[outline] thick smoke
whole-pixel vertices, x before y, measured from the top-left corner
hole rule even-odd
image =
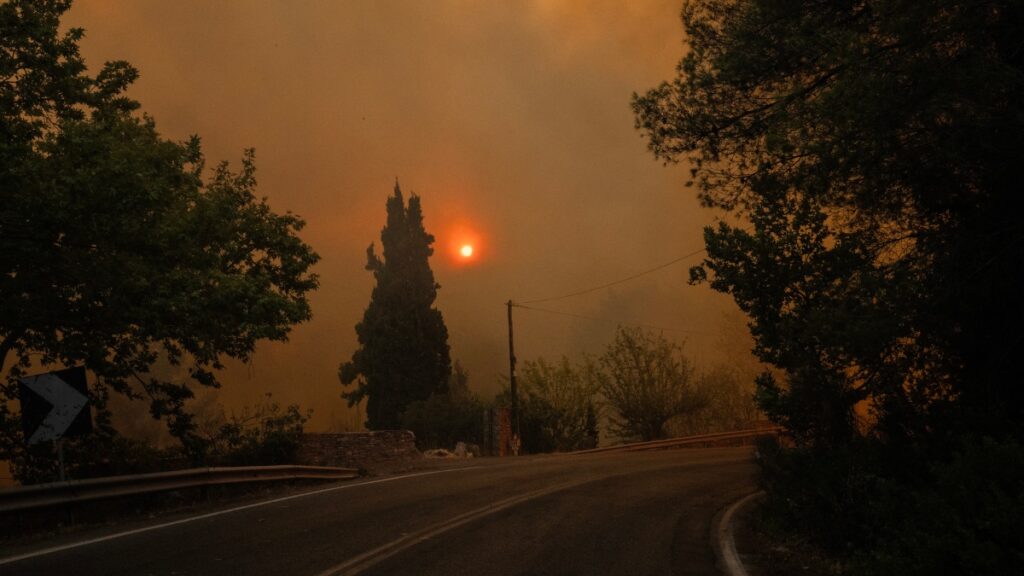
[[[377,239],[384,222],[384,202],[397,176],[404,190],[422,195],[427,228],[438,238],[432,267],[441,285],[439,302],[451,334],[452,354],[469,370],[473,389],[488,394],[496,390],[498,373],[508,372],[504,301],[555,296],[624,277],[701,247],[701,227],[714,219],[684,187],[686,167],[663,167],[653,159],[633,124],[629,97],[670,76],[683,50],[678,0],[639,2],[425,2],[416,0],[383,2],[147,0],[120,2],[78,0],[66,24],[87,28],[82,51],[95,68],[105,60],[126,59],[143,73],[132,92],[167,137],[181,139],[198,132],[211,162],[239,159],[243,147],[256,147],[260,190],[277,210],[297,212],[309,222],[303,236],[324,258],[317,268],[323,286],[313,297],[314,321],[296,328],[288,344],[261,345],[251,365],[231,364],[219,399],[233,407],[254,403],[270,390],[279,401],[315,408],[313,428],[348,426],[354,418],[340,399],[336,367],[355,347],[354,327],[370,297],[371,277],[364,269],[366,245]],[[727,299],[686,283],[686,269],[696,258],[609,291],[551,303],[544,307],[596,318],[592,320],[517,310],[517,351],[522,359],[597,351],[611,339],[617,322],[669,327],[701,361],[718,359],[723,313],[733,309]],[[478,260],[471,266],[458,265],[449,248],[467,231],[478,236]]]

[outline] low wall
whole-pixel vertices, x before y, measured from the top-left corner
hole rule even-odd
[[[384,430],[383,431],[344,433],[311,433],[303,434],[296,457],[297,463],[304,465],[350,467],[360,468],[369,465],[387,461],[417,459],[423,457],[415,445],[415,435],[409,430]]]

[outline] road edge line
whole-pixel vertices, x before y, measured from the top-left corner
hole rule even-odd
[[[728,576],[749,576],[747,571],[740,558],[736,546],[732,523],[734,515],[742,508],[754,500],[765,495],[764,491],[758,491],[747,495],[728,506],[724,513],[722,513],[714,527],[712,540],[714,545],[716,554],[720,561],[720,568]]]

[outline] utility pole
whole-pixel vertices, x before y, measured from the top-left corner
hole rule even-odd
[[[516,359],[514,351],[512,313],[513,303],[511,299],[506,303],[507,307],[508,327],[510,370],[511,417],[512,437],[512,451],[513,455],[518,455],[520,447],[520,433],[518,406],[518,396],[516,378]]]

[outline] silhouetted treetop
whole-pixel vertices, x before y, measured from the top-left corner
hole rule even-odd
[[[439,286],[427,261],[433,252],[434,237],[424,229],[420,198],[413,194],[406,203],[397,181],[393,193],[386,201],[387,222],[381,233],[382,254],[378,256],[372,243],[368,248],[366,269],[373,273],[376,283],[362,321],[355,327],[360,347],[339,369],[339,378],[344,386],[355,384],[357,388],[342,395],[352,405],[367,399],[367,426],[373,429],[397,428],[401,423],[402,412],[413,402],[427,400],[432,394],[445,392],[451,372],[447,330],[440,311],[433,307]]]

